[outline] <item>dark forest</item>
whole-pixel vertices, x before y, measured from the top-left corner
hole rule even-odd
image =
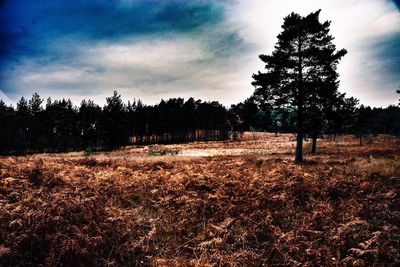
[[[145,105],[140,100],[124,103],[119,93],[115,93],[106,99],[106,104],[103,108],[89,100],[83,100],[78,108],[69,99],[53,100],[49,98],[46,103],[36,92],[29,100],[21,98],[15,108],[0,101],[0,123],[2,130],[0,134],[0,150],[2,154],[28,154],[45,152],[50,153],[82,150],[93,151],[113,149],[131,144],[170,143],[179,143],[191,141],[210,141],[235,139],[244,131],[266,131],[278,133],[295,133],[295,123],[296,111],[289,108],[278,108],[257,103],[257,97],[253,96],[243,102],[227,108],[215,101],[205,102],[200,100],[176,98],[164,100],[155,105]],[[358,100],[341,96],[328,111],[319,115],[318,129],[315,129],[315,119],[311,115],[305,122],[305,132],[307,137],[317,130],[319,137],[333,138],[341,134],[352,134],[358,137],[362,145],[362,136],[382,134],[400,135],[400,107],[374,108],[357,104]]]

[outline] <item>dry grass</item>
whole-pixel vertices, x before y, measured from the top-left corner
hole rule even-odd
[[[364,147],[357,146],[357,140],[347,137],[338,142],[321,140],[319,155],[315,156],[308,155],[306,165],[296,165],[292,161],[293,144],[287,135],[275,137],[269,134],[247,134],[242,142],[198,143],[157,147],[130,147],[106,154],[100,153],[87,157],[79,153],[22,157],[6,157],[0,159],[0,262],[4,265],[73,265],[128,266],[145,265],[168,266],[203,266],[212,265],[235,266],[339,266],[400,265],[400,179],[399,175],[400,149],[394,142],[377,139]],[[209,157],[188,156],[185,151],[212,151]],[[178,155],[165,153],[155,156],[148,151],[179,151]]]
[[[361,160],[355,164],[356,168],[361,175],[365,177],[381,177],[385,180],[388,176],[392,179],[400,179],[400,161],[398,157],[392,159],[388,158],[382,159],[376,159],[372,158]]]

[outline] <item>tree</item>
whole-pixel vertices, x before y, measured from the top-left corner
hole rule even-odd
[[[40,151],[44,144],[48,141],[46,136],[43,133],[43,129],[46,128],[45,120],[43,117],[43,106],[42,108],[43,99],[35,92],[32,96],[28,103],[30,114],[31,121],[30,126],[29,142],[30,144],[31,152]]]
[[[46,124],[48,130],[45,134],[48,148],[57,151],[67,151],[76,149],[80,147],[80,131],[81,133],[78,117],[78,110],[73,105],[70,99],[55,100],[53,103],[50,98],[46,104],[46,109],[44,112],[45,116]]]
[[[32,97],[29,101],[29,106],[30,110],[33,115],[38,113],[43,110],[42,105],[43,101],[38,94],[38,93],[35,92]]]
[[[259,55],[260,59],[265,63],[266,73],[253,74],[253,85],[256,89],[255,94],[264,101],[279,107],[290,107],[296,109],[296,126],[297,140],[295,161],[299,163],[303,162],[303,154],[302,150],[304,129],[303,128],[304,116],[308,109],[313,109],[326,105],[327,100],[337,95],[337,89],[338,85],[336,68],[339,61],[347,52],[343,49],[336,52],[336,47],[332,42],[334,38],[329,33],[330,22],[328,21],[321,23],[319,19],[320,10],[303,17],[298,14],[292,13],[284,18],[284,22],[282,26],[283,31],[277,36],[278,40],[274,50],[271,55]]]
[[[29,146],[28,137],[30,133],[31,129],[31,125],[30,125],[32,120],[30,112],[30,110],[28,102],[24,97],[22,97],[17,104],[16,110],[17,114],[17,118],[16,124],[18,125],[18,129],[16,133],[15,133],[17,141],[16,142],[16,146],[17,153],[23,153]]]
[[[397,90],[397,93],[400,94],[400,90]],[[399,101],[398,105],[400,105],[400,98]]]
[[[11,153],[9,152],[15,153],[16,151],[15,134],[17,130],[16,124],[15,122],[17,118],[16,113],[12,106],[7,106],[4,101],[0,99],[0,152],[3,153]]]
[[[129,141],[128,131],[126,125],[128,125],[126,114],[126,109],[125,105],[122,100],[121,96],[115,90],[112,96],[106,98],[106,104],[103,109],[102,128],[103,133],[104,137],[104,141],[105,145],[109,148],[115,148],[123,145],[127,145]]]
[[[345,97],[345,93],[339,99],[334,108],[329,111],[331,112],[327,114],[328,126],[328,131],[335,136],[340,133],[344,133],[348,134],[352,131],[357,108],[358,104],[359,104],[359,100],[353,97],[347,98]]]
[[[257,101],[254,97],[250,97],[243,102],[241,102],[235,105],[231,105],[230,112],[238,116],[241,122],[239,126],[236,130],[246,131],[255,129],[259,130],[263,130],[269,128],[271,124],[271,111],[267,106],[258,105]],[[234,120],[234,117],[230,118]]]
[[[101,116],[101,108],[91,100],[83,100],[79,108],[78,121],[78,126],[80,130],[81,142],[83,148],[94,148],[99,146],[99,123]]]
[[[363,144],[363,136],[372,132],[371,123],[371,122],[373,118],[373,113],[372,109],[368,106],[366,107],[362,104],[356,111],[355,113],[354,126],[355,135],[359,138],[359,145],[362,146]]]

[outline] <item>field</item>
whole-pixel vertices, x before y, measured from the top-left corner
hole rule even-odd
[[[159,266],[315,266],[400,266],[400,142],[393,138],[380,136],[366,140],[364,146],[359,146],[357,140],[350,136],[341,137],[337,140],[318,140],[318,153],[314,156],[308,154],[310,143],[305,144],[305,165],[293,164],[294,142],[292,135],[276,135],[264,133],[246,133],[241,141],[229,142],[217,142],[125,148],[112,152],[87,155],[82,152],[50,155],[46,154],[21,157],[0,157],[0,265],[7,265],[126,266],[148,265]]]

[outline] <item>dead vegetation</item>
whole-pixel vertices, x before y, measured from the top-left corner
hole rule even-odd
[[[221,149],[224,153],[210,157],[183,157],[167,155],[149,156],[146,148],[127,148],[107,154],[95,154],[88,157],[75,153],[52,156],[4,157],[0,159],[0,262],[4,265],[20,265],[132,266],[143,265],[170,266],[204,266],[211,265],[234,266],[366,266],[370,265],[395,266],[400,265],[400,148],[392,142],[376,140],[367,146],[359,147],[357,141],[349,137],[339,141],[321,141],[319,156],[307,156],[308,161],[303,165],[295,165],[289,152],[292,146],[287,136],[276,137],[260,134],[240,142],[198,143],[161,148],[166,151],[192,149]],[[245,149],[240,153],[228,154],[230,150]],[[280,148],[281,153],[273,148],[274,144]],[[129,157],[129,151],[134,151],[134,157]]]

